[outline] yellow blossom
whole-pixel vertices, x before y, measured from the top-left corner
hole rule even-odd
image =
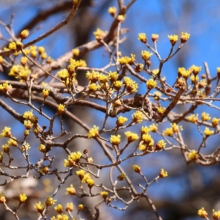
[[[12,88],[12,87],[9,83],[8,85],[8,81],[4,82],[6,83],[0,84],[0,91],[5,92],[3,93],[9,92]]]
[[[89,83],[89,90],[90,92],[94,92],[100,89],[100,86],[95,83],[91,83],[90,85]]]
[[[33,110],[24,112],[23,117],[24,118],[28,120],[31,120],[34,116],[32,111]]]
[[[159,178],[164,178],[168,176],[168,172],[167,172],[162,168],[159,175],[161,177]]]
[[[49,90],[47,89],[43,89],[42,91],[42,95],[45,99],[46,98],[49,96]]]
[[[202,121],[209,121],[211,118],[208,113],[204,112],[203,112],[201,116],[202,116]]]
[[[122,81],[118,81],[118,80],[114,82],[114,87],[118,92],[120,90],[123,85],[123,82]]]
[[[125,20],[125,16],[123,15],[118,15],[117,19],[119,23],[120,22],[123,22]]]
[[[63,212],[63,208],[61,204],[59,204],[53,208],[58,212],[56,213],[62,214]]]
[[[98,128],[95,124],[93,127],[93,128],[90,129],[88,135],[89,140],[91,138],[97,137],[99,134],[99,126]]]
[[[84,205],[83,204],[79,204],[78,207],[78,211],[80,211],[84,209]]]
[[[152,130],[150,128],[146,126],[142,126],[141,130],[141,134],[147,134]]]
[[[98,41],[103,39],[106,35],[106,32],[103,31],[99,28],[98,27],[94,33],[93,31],[93,33],[95,37],[97,41],[98,39]]]
[[[73,160],[74,162],[78,162],[82,156],[81,152],[79,151],[77,152],[73,152],[69,155],[68,156],[68,160]]]
[[[80,52],[81,51],[77,48],[75,49],[73,49],[72,52],[74,56],[75,58],[75,56],[79,56]]]
[[[68,212],[68,211],[72,212],[74,208],[74,207],[73,203],[67,203],[66,206],[65,210]]]
[[[128,141],[128,142],[132,142],[139,139],[139,136],[135,133],[133,133],[129,131],[128,131],[124,133],[126,134],[125,135]]]
[[[148,80],[146,84],[147,88],[150,90],[156,87],[157,83],[154,79],[152,79],[152,78]]]
[[[43,152],[44,154],[46,151],[46,146],[44,144],[40,144],[39,148],[38,146],[39,151]]]
[[[28,37],[29,35],[29,31],[26,29],[24,30],[20,33],[21,38],[24,39]]]
[[[147,150],[147,146],[145,144],[141,143],[139,146],[139,150],[142,151],[146,151]]]
[[[190,68],[194,75],[198,75],[198,74],[201,70],[202,67],[200,66],[201,67],[193,65],[190,67]]]
[[[198,113],[197,115],[193,114],[192,114],[186,118],[188,119],[188,120],[193,123],[197,123],[198,121]]]
[[[144,116],[142,112],[138,110],[138,111],[135,112],[132,116],[132,121],[135,123],[141,123],[143,120],[143,116]]]
[[[67,69],[63,69],[59,71],[58,70],[57,75],[63,80],[64,80],[68,78],[69,76],[68,70]]]
[[[65,110],[65,105],[61,104],[59,104],[57,109],[59,114],[62,114]]]
[[[76,173],[79,177],[81,180],[82,180],[85,174],[85,171],[83,170],[78,170],[80,171],[76,171]]]
[[[121,136],[119,135],[111,135],[110,140],[110,141],[113,145],[117,145],[120,144],[121,138],[120,140]]]
[[[26,201],[27,199],[27,198],[26,194],[20,194],[19,197],[19,201],[22,203]]]
[[[1,164],[3,159],[4,153],[5,152],[0,151],[0,162]]]
[[[150,58],[153,54],[147,51],[142,51],[142,59],[146,61],[150,59]]]
[[[187,40],[188,42],[188,40],[190,36],[191,35],[185,32],[182,32],[181,37],[181,43],[185,43]]]
[[[42,213],[45,207],[45,205],[40,202],[39,202],[35,204],[34,207],[39,213]]]
[[[173,129],[171,128],[166,128],[163,132],[163,133],[165,136],[169,136],[172,137],[174,133]]]
[[[220,210],[216,211],[213,209],[212,212],[213,210],[212,218],[213,216],[213,220],[219,220],[220,216]]]
[[[89,72],[89,70],[86,74],[86,76],[90,82],[91,83],[95,83],[99,80],[100,74],[99,72],[95,71]]]
[[[115,15],[117,10],[116,7],[109,7],[108,9],[108,13],[112,16],[114,17]]]
[[[178,40],[178,35],[168,35],[168,39],[169,38],[171,44],[174,45],[175,45]]]
[[[198,155],[197,151],[193,150],[191,150],[188,154],[188,159],[191,160],[197,160],[198,159]]]
[[[1,133],[0,136],[1,137],[7,137],[11,138],[12,136],[11,132],[11,128],[9,127],[4,127],[4,128]]]
[[[57,200],[54,200],[52,197],[48,196],[47,195],[46,203],[45,201],[46,206],[51,206],[55,204]]]
[[[137,92],[138,86],[138,84],[130,78],[128,77],[124,77],[124,84],[126,89],[128,93],[133,94],[131,93]]]
[[[88,183],[88,187],[92,188],[95,183],[95,181],[93,179],[89,178],[87,179],[86,180],[87,185]]]
[[[204,208],[202,206],[202,208],[198,210],[198,214],[201,218],[205,218],[209,215],[208,214]]]
[[[104,198],[102,199],[106,199],[108,195],[108,192],[104,191],[103,191],[101,193],[100,191],[100,195]]]
[[[158,141],[158,143],[156,145],[157,150],[160,150],[165,148],[166,144],[164,140],[162,140]]]
[[[147,43],[147,38],[145,33],[139,33],[138,36],[138,40],[139,40],[143,43]]]
[[[76,195],[76,191],[72,184],[71,183],[70,187],[66,188],[66,194],[72,195]]]
[[[157,110],[160,115],[163,115],[164,111],[165,113],[165,108],[161,106],[156,108],[158,109]]]
[[[150,126],[150,130],[153,132],[157,132],[158,128],[159,127],[155,124],[151,124]]]
[[[6,203],[6,199],[4,195],[1,193],[0,194],[0,203],[5,204]]]
[[[204,131],[204,133],[206,136],[210,136],[210,135],[214,134],[214,131],[209,129],[207,126]]]
[[[213,127],[217,127],[220,120],[220,119],[214,118],[213,117],[212,122]]]

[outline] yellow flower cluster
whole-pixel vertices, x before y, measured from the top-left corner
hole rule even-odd
[[[125,135],[126,137],[128,142],[132,142],[138,140],[139,138],[139,136],[135,133],[133,133],[129,131],[128,131],[124,133],[126,134]]]
[[[156,87],[157,83],[154,79],[150,78],[152,79],[149,79],[146,83],[147,88],[150,90]]]
[[[116,7],[109,7],[108,9],[108,13],[112,16],[114,17],[117,11]]]
[[[99,134],[99,126],[98,128],[95,124],[93,127],[93,128],[90,129],[88,135],[89,140],[91,138],[97,137]]]
[[[132,122],[136,123],[140,123],[144,120],[143,119],[144,116],[142,112],[138,110],[138,111],[135,112],[132,116]]]
[[[124,77],[124,84],[126,89],[128,93],[133,94],[131,93],[137,92],[138,86],[138,84],[130,78],[128,77]]]
[[[142,42],[143,43],[147,43],[147,38],[145,33],[142,33],[138,34],[138,40]]]
[[[128,121],[128,119],[126,117],[120,116],[118,117],[116,122],[117,126],[123,126],[126,121]]]
[[[163,131],[163,134],[166,136],[170,136],[171,137],[180,130],[182,130],[182,126],[179,127],[176,123],[171,123],[171,128],[168,128]]]
[[[94,37],[95,35],[96,40],[100,41],[101,40],[106,36],[106,32],[103,31],[99,28],[98,27],[94,33],[93,31]]]
[[[3,93],[9,92],[12,88],[12,87],[9,83],[8,85],[8,81],[4,82],[6,83],[0,84],[0,91],[5,92]]]
[[[79,150],[78,152],[72,152],[69,156],[68,154],[68,159],[65,159],[64,162],[64,167],[70,167],[74,165],[75,165],[76,162],[77,164],[82,156],[82,154]]]
[[[76,191],[72,184],[71,183],[70,187],[66,188],[66,194],[71,195],[76,195]]]
[[[198,159],[198,155],[197,151],[193,150],[191,150],[188,154],[188,159],[191,160],[197,160]]]
[[[121,136],[119,135],[111,135],[110,140],[110,141],[113,145],[117,145],[120,144],[121,140]]]
[[[104,191],[103,191],[101,193],[100,191],[100,195],[104,198],[102,199],[106,199],[108,195],[108,192]]]
[[[119,63],[122,65],[129,64],[131,65],[135,63],[135,54],[131,54],[131,57],[125,56],[124,56],[119,59]]]
[[[168,176],[168,172],[166,171],[162,168],[159,175],[161,177],[159,178],[164,178]]]
[[[142,51],[141,56],[142,54],[142,59],[145,61],[149,60],[150,58],[153,54],[147,51]]]
[[[10,70],[8,75],[10,76],[14,76],[15,78],[19,78],[21,82],[22,81],[26,81],[28,77],[31,73],[31,71],[28,66],[17,65],[13,65],[11,69]]]
[[[198,215],[203,218],[205,218],[209,215],[208,214],[204,208],[202,206],[202,208],[198,210]]]

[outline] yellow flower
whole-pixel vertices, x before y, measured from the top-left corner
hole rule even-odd
[[[83,204],[79,204],[78,207],[78,211],[80,211],[84,209],[84,205]]]
[[[213,117],[212,122],[213,127],[217,127],[220,119],[214,118]]]
[[[23,117],[24,118],[28,120],[31,120],[34,116],[32,111],[33,110],[24,112]]]
[[[33,123],[29,120],[24,120],[24,125],[27,130],[29,130],[33,127]]]
[[[139,136],[135,133],[133,133],[129,131],[128,131],[124,133],[126,134],[125,135],[128,141],[128,142],[132,142],[139,139]]]
[[[147,43],[147,38],[145,33],[142,33],[138,34],[138,40],[139,40],[143,43]]]
[[[191,73],[191,71],[190,70],[186,70],[186,69],[182,67],[180,68],[179,66],[178,71],[178,75],[179,75],[187,79],[190,75]]]
[[[42,213],[45,207],[45,205],[40,202],[39,202],[35,204],[34,207],[39,213]]]
[[[137,165],[133,165],[133,170],[138,173],[140,173],[141,172],[141,168]]]
[[[190,68],[194,75],[198,75],[198,74],[201,70],[202,67],[200,66],[201,67],[193,65],[190,67]]]
[[[54,200],[52,197],[48,196],[47,195],[46,203],[45,201],[46,206],[51,206],[55,204],[57,200]]]
[[[154,142],[150,134],[146,133],[148,134],[143,134],[142,136],[142,140],[147,144],[149,144],[153,145]]]
[[[198,214],[201,218],[205,218],[209,215],[208,214],[204,208],[202,206],[202,208],[198,210]]]
[[[100,195],[104,198],[102,199],[106,199],[108,195],[108,192],[104,191],[103,191],[101,193],[100,191]]]
[[[12,136],[11,132],[11,128],[9,127],[4,127],[4,128],[1,133],[0,136],[1,137],[7,137],[11,138]]]
[[[49,90],[47,89],[43,89],[42,91],[42,95],[45,99],[46,98],[49,96]]]
[[[150,59],[150,58],[153,54],[147,51],[142,51],[142,59],[146,61]]]
[[[148,80],[146,84],[147,88],[150,90],[156,87],[157,83],[154,79],[152,79],[152,78]]]
[[[146,145],[141,143],[139,146],[139,150],[142,151],[146,151],[147,150],[147,146]]]
[[[135,112],[132,116],[132,121],[135,123],[141,123],[143,120],[143,113],[142,112],[138,110],[138,111]]]
[[[88,135],[89,140],[91,138],[97,137],[99,134],[99,126],[98,128],[95,124],[93,127],[93,128],[90,129]]]
[[[166,142],[165,144],[164,140],[162,140],[158,141],[158,143],[156,144],[156,148],[159,150],[164,149],[166,146]]]
[[[150,126],[150,130],[153,132],[157,132],[158,128],[159,127],[155,124],[151,124]]]
[[[67,69],[63,69],[58,72],[57,73],[58,76],[63,80],[67,79],[69,77],[69,73]]]
[[[178,40],[178,35],[168,35],[168,39],[169,38],[171,44],[174,45],[175,45]]]
[[[100,86],[95,83],[91,83],[90,85],[89,83],[89,90],[90,92],[94,92],[100,89]]]
[[[165,136],[169,136],[172,137],[174,133],[173,129],[171,128],[166,128],[163,132],[163,133]]]
[[[6,199],[4,195],[1,193],[0,194],[0,203],[4,204],[5,202],[6,204]]]
[[[22,203],[26,201],[27,199],[27,198],[26,194],[20,194],[19,197],[19,201]]]
[[[106,32],[103,31],[99,28],[98,27],[94,33],[93,31],[93,33],[95,37],[97,41],[98,39],[98,41],[103,39],[106,35]]]
[[[24,39],[28,37],[29,35],[29,31],[26,29],[24,30],[20,33],[21,38]]]
[[[126,89],[128,93],[133,94],[131,93],[137,92],[138,86],[138,84],[130,78],[128,77],[124,77],[124,84]]]
[[[17,50],[17,46],[16,42],[13,42],[9,43],[9,44],[8,48],[13,51],[16,51]]]
[[[63,212],[63,208],[61,204],[59,204],[53,208],[57,211],[57,213],[61,214]]]
[[[66,188],[66,194],[72,195],[76,195],[76,191],[72,184],[71,183],[70,187]]]
[[[197,123],[198,121],[198,113],[197,115],[193,114],[192,114],[186,118],[188,119],[188,120],[193,123]]]
[[[73,152],[69,155],[68,156],[68,160],[73,160],[74,162],[78,162],[82,156],[81,152],[79,151],[77,152]]]
[[[92,188],[95,183],[95,181],[93,179],[89,178],[87,179],[86,180],[87,185],[88,183],[88,187]]]
[[[112,16],[114,17],[115,15],[117,10],[116,7],[109,7],[108,9],[108,13]]]
[[[73,203],[67,203],[66,206],[65,210],[68,212],[68,211],[72,212],[74,208],[74,207]]]
[[[147,134],[152,130],[150,128],[146,126],[142,126],[141,130],[141,134]]]
[[[4,82],[6,83],[0,84],[0,91],[5,92],[5,93],[10,91],[12,88],[12,87],[9,83],[8,85],[8,81]]]
[[[46,146],[44,144],[40,144],[39,148],[38,146],[39,151],[43,152],[44,154],[46,151]]]
[[[202,114],[202,121],[209,121],[211,118],[208,113],[204,112]]]
[[[61,104],[59,104],[57,109],[59,114],[62,114],[65,110],[65,105]]]
[[[119,23],[120,22],[123,22],[125,20],[125,16],[123,15],[118,15],[117,19]]]
[[[181,37],[181,43],[185,43],[187,40],[188,42],[188,40],[190,36],[191,35],[185,32],[182,32]]]
[[[212,210],[213,212],[213,216],[212,214],[213,220],[219,220],[220,216],[220,210],[216,211],[214,209]]]
[[[120,140],[121,136],[119,135],[111,135],[110,140],[110,141],[113,145],[117,145],[120,144],[121,138]]]
[[[207,126],[204,131],[204,133],[206,136],[210,136],[210,135],[214,134],[214,131],[209,129]]]
[[[0,163],[2,163],[4,152],[1,151],[0,154]]]
[[[157,110],[160,115],[163,115],[164,111],[165,113],[165,108],[161,106],[156,108],[158,109]]]
[[[81,181],[82,180],[85,174],[85,171],[83,170],[78,170],[80,171],[76,171],[76,173],[79,177]]]
[[[166,172],[162,167],[160,174],[159,173],[160,178],[164,178],[168,176],[168,172]]]
[[[9,139],[7,143],[9,146],[17,147],[18,146],[18,142],[13,136],[13,139]]]
[[[198,159],[198,155],[197,151],[193,150],[189,152],[188,155],[188,159],[190,160],[194,160]]]
[[[118,92],[120,90],[123,84],[123,82],[122,81],[118,81],[118,80],[114,82],[114,87]]]
[[[73,49],[72,52],[74,56],[79,56],[80,52],[81,51],[77,48],[75,49]]]

